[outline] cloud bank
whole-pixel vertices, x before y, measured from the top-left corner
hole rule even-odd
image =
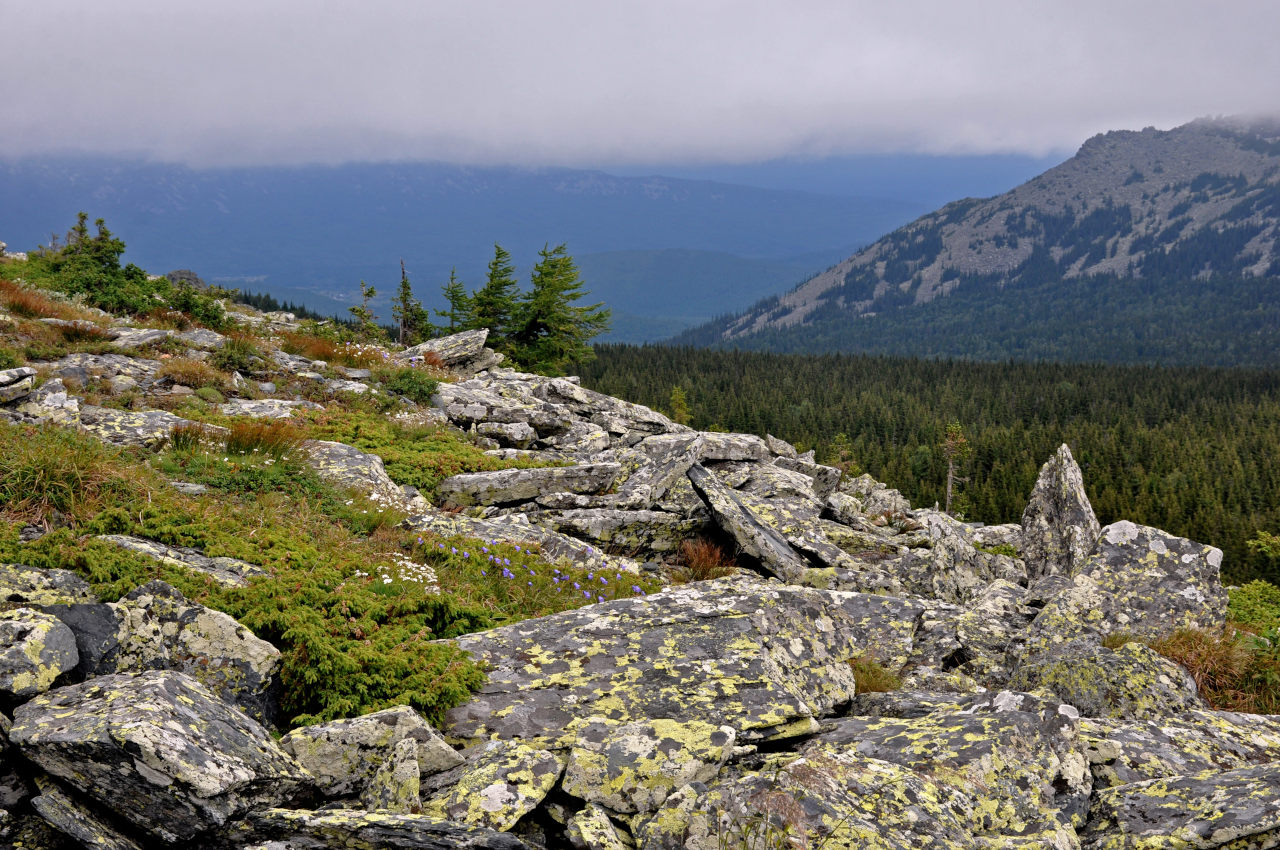
[[[740,162],[876,152],[1042,154],[1073,149],[1088,136],[1109,129],[1173,126],[1201,115],[1280,111],[1280,4],[1265,0],[1129,0],[926,2],[702,0],[541,0],[534,2],[407,0],[226,0],[201,4],[154,0],[2,0],[0,10],[9,38],[0,56],[4,121],[0,157],[59,152],[124,153],[201,165],[432,159],[482,164],[583,165]]]

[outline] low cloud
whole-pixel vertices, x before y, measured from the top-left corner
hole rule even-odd
[[[950,153],[1067,151],[1100,130],[1175,125],[1200,115],[1272,112],[1280,105],[1280,52],[1274,49],[1280,5],[1261,0],[1202,2],[913,2],[650,0],[642,3],[377,0],[355,3],[288,0],[194,4],[141,0],[102,2],[5,2],[6,46],[0,58],[5,86],[0,157],[55,152],[127,153],[195,164],[266,164],[382,159],[438,159],[458,162],[587,165],[676,162],[747,162],[781,156],[816,156],[887,151]]]

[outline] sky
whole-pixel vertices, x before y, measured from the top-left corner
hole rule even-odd
[[[1201,116],[1280,112],[1280,3],[1273,0],[840,0],[507,0],[216,0],[0,0],[6,45],[0,51],[0,158],[57,153],[121,154],[199,166],[285,164],[423,159],[465,163],[591,167],[744,163],[871,154],[1070,154],[1089,136],[1112,129],[1168,128]]]

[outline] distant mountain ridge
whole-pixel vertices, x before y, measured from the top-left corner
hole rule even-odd
[[[943,317],[949,308],[945,296],[958,296],[951,306],[971,311],[977,324],[953,328],[957,337],[986,334],[992,318],[977,298],[993,302],[1044,293],[1058,283],[1081,298],[1109,285],[1166,288],[1169,297],[1196,281],[1235,279],[1251,292],[1276,293],[1268,285],[1280,275],[1280,122],[1203,118],[1174,129],[1111,132],[1089,139],[1071,159],[1001,196],[956,201],[893,232],[785,294],[761,301],[749,310],[685,334],[682,341],[704,344],[726,343],[778,350],[868,350],[870,340],[884,340],[894,325],[919,325],[911,310],[937,302],[931,316]],[[950,351],[898,349],[898,353],[946,354],[997,358],[1016,355],[1014,336],[996,351],[975,351],[959,342]],[[1034,305],[1020,304],[1018,313],[1035,325]],[[1073,308],[1057,292],[1054,309]],[[1080,299],[1073,309],[1088,310],[1090,301]]]
[[[545,243],[567,242],[571,253],[601,276],[584,277],[593,299],[619,305],[618,339],[660,338],[792,284],[922,211],[920,206],[902,201],[830,196],[664,177],[616,177],[599,171],[468,167],[437,163],[395,163],[196,170],[177,165],[112,160],[50,159],[0,163],[0,236],[15,250],[29,249],[71,226],[79,209],[101,217],[130,246],[126,259],[158,273],[189,267],[206,279],[301,303],[323,312],[342,312],[357,299],[362,278],[381,290],[374,308],[385,318],[404,257],[417,296],[433,307],[453,265],[468,286],[478,287],[496,241],[510,252],[524,275]],[[697,257],[692,271],[722,294],[715,307],[688,301],[692,281],[672,261],[674,251]],[[621,274],[612,252],[669,252],[642,262],[650,275]],[[628,315],[638,320],[628,337]]]

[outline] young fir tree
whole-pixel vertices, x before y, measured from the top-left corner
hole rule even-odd
[[[509,253],[495,243],[495,255],[489,265],[486,283],[470,298],[470,311],[463,329],[488,328],[490,332],[487,341],[488,346],[498,351],[509,353],[509,337],[513,315],[517,307],[518,284],[514,276],[514,270]]]
[[[471,297],[467,292],[463,284],[456,276],[456,268],[452,268],[448,282],[441,287],[449,309],[434,311],[439,318],[448,320],[447,331],[452,332],[465,328],[471,319],[473,306]]]
[[[375,340],[383,336],[383,332],[376,322],[374,313],[369,305],[370,301],[376,294],[376,289],[360,280],[361,300],[361,305],[348,308],[356,323],[355,332],[362,340]]]
[[[970,478],[958,476],[958,467],[970,454],[971,448],[960,424],[953,421],[947,425],[945,438],[942,447],[944,457],[947,461],[946,484],[945,512],[951,516],[952,512],[955,485],[959,483],[967,483]],[[955,499],[957,506],[959,508],[959,499]]]
[[[513,320],[510,341],[512,358],[524,368],[550,375],[563,374],[564,369],[574,360],[589,360],[595,355],[587,342],[609,327],[610,311],[600,303],[577,307],[574,302],[586,295],[574,261],[567,253],[566,245],[562,244],[552,249],[545,247],[539,253],[540,258],[532,273],[532,287],[520,300]]]
[[[402,258],[401,263],[401,279],[397,297],[392,303],[392,314],[397,323],[398,341],[401,345],[412,346],[430,337],[433,329],[430,319],[430,314],[413,295]]]

